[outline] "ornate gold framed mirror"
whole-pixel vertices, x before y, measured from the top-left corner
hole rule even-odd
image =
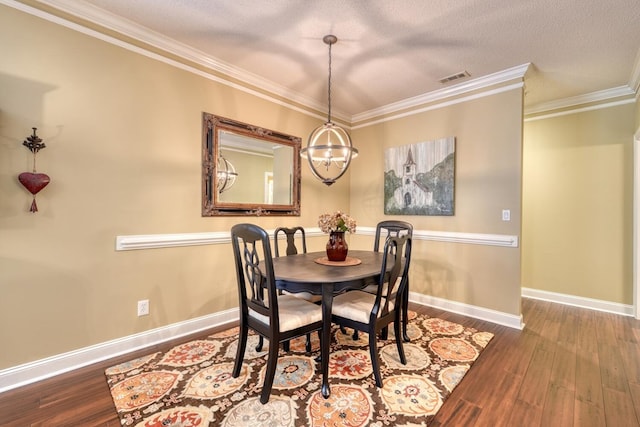
[[[207,113],[203,113],[202,216],[236,215],[258,216],[263,215],[300,216],[300,158],[301,138]]]

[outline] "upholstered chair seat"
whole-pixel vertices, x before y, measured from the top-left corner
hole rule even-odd
[[[320,306],[314,304],[310,304],[306,301],[291,295],[284,294],[278,296],[278,304],[279,330],[281,333],[296,329],[311,323],[322,321],[322,311]],[[249,316],[259,321],[268,325],[270,324],[270,318],[255,311],[249,308]]]
[[[361,291],[350,291],[334,297],[332,312],[334,315],[346,318],[362,323],[368,323],[369,321],[370,315],[375,303],[376,297],[377,295]],[[394,306],[394,301],[390,299],[388,309],[392,310]],[[382,316],[382,312],[378,312],[378,317]]]

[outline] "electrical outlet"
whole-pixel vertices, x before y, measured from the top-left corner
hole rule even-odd
[[[502,220],[505,221],[510,221],[510,210],[502,210]]]
[[[149,300],[139,300],[137,304],[137,315],[140,316],[149,315]]]

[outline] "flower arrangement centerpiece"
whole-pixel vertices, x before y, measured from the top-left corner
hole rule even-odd
[[[345,232],[355,233],[356,229],[356,221],[348,215],[340,211],[337,211],[331,214],[326,213],[319,216],[318,223],[319,228],[325,233],[329,233],[330,237],[326,246],[327,252],[327,257],[329,261],[343,261],[347,258],[348,247],[344,237]]]
[[[331,214],[326,213],[319,216],[318,225],[321,230],[326,233],[337,232],[347,232],[355,233],[356,229],[356,221],[348,215],[340,211],[337,211]]]

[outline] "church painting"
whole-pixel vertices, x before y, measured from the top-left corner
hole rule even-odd
[[[454,215],[454,182],[455,150],[455,137],[449,137],[430,141],[385,149],[384,204],[384,213],[388,215],[418,215],[449,216]]]

